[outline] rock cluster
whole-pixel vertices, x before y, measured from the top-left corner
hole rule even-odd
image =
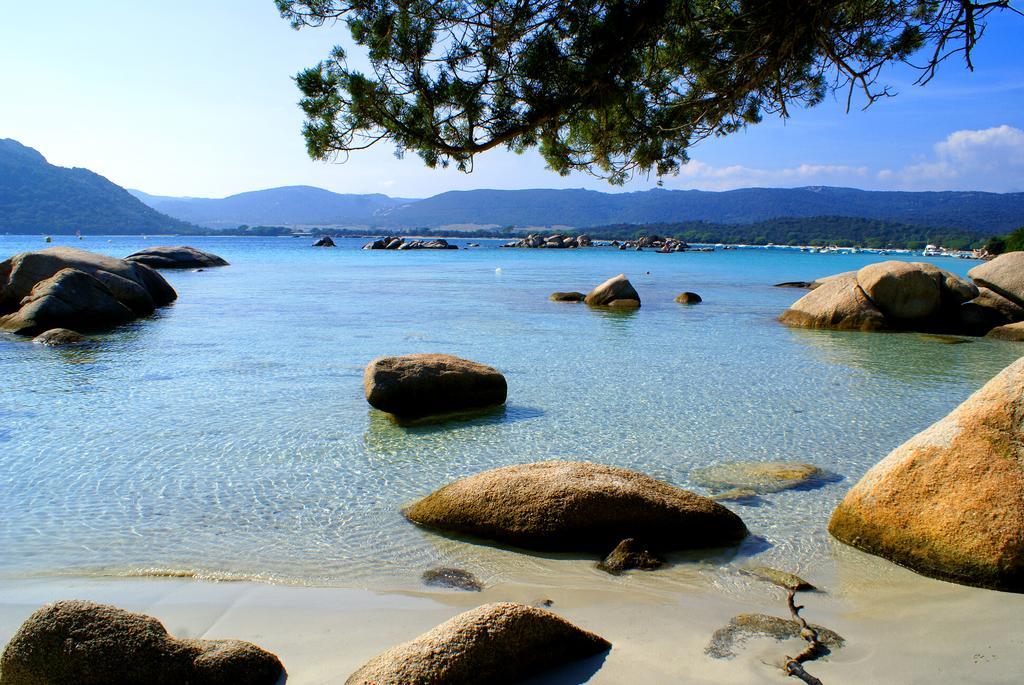
[[[153,617],[128,612],[115,607],[82,601],[62,601],[44,607],[33,613],[17,631],[0,656],[0,681],[5,685],[43,685],[71,683],[78,685],[178,685],[185,683],[202,685],[274,685],[285,669],[276,656],[250,643],[236,640],[206,640],[178,639],[169,635],[163,625]]]
[[[544,551],[607,553],[628,537],[638,540],[651,551],[681,550],[734,545],[747,536],[747,528],[738,516],[712,500],[634,471],[587,462],[544,461],[492,469],[452,482],[403,510],[407,519],[426,527],[500,542],[523,548]]]
[[[408,642],[399,645],[373,658],[348,678],[345,685],[415,684],[420,685],[474,685],[481,683],[500,685],[516,683],[555,667],[605,652],[611,648],[609,641],[576,626],[547,610],[513,603],[487,604],[461,614]]]
[[[128,261],[143,264],[154,269],[186,269],[225,266],[229,263],[219,256],[186,246],[155,246],[137,252],[124,258]]]
[[[515,241],[511,241],[501,246],[503,247],[514,248],[540,248],[559,249],[589,247],[593,244],[591,239],[588,235],[571,236],[556,234],[545,236],[530,234],[525,238]]]
[[[367,250],[402,250],[425,249],[458,249],[458,246],[449,243],[444,239],[431,239],[427,240],[413,239],[408,239],[400,237],[389,236],[374,240],[364,245],[362,249]]]
[[[642,250],[646,248],[653,248],[662,253],[681,252],[689,251],[691,249],[688,244],[678,239],[669,237],[663,238],[654,234],[654,236],[642,236],[634,240],[618,241],[612,241],[612,246],[617,246],[619,250],[626,250],[631,249],[638,250]]]
[[[904,443],[868,471],[848,493],[830,518],[829,530],[837,539],[926,575],[977,586],[1024,593],[1024,420],[1024,358],[1009,366],[946,417]]]
[[[988,294],[969,281],[927,263],[911,263],[892,260],[868,265],[858,271],[839,274],[812,282],[810,292],[795,303],[779,318],[781,322],[796,327],[870,331],[879,330],[908,330],[982,334],[995,325],[1011,322],[1002,318],[1005,308]]]
[[[368,403],[375,408],[388,413],[400,420],[410,420],[489,408],[504,404],[507,394],[507,384],[503,375],[492,367],[449,355],[439,354],[414,354],[412,355],[382,357],[372,361],[366,368],[364,374],[364,391]]]
[[[26,335],[36,335],[55,328],[63,328],[79,331],[106,329],[153,313],[157,307],[164,306],[175,300],[177,295],[168,283],[154,270],[142,263],[118,259],[73,248],[55,247],[36,252],[18,254],[0,264],[0,329]]]

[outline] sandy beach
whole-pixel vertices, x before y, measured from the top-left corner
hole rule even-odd
[[[428,589],[421,592],[377,592],[358,588],[285,586],[246,582],[214,582],[180,578],[49,578],[0,582],[0,642],[6,642],[29,613],[47,602],[74,597],[109,603],[158,617],[175,636],[248,639],[277,654],[286,665],[289,685],[338,684],[375,654],[416,636],[460,612],[488,602],[513,601],[529,604],[552,600],[551,609],[614,643],[606,657],[580,662],[530,682],[563,685],[578,683],[794,683],[779,670],[782,656],[800,651],[802,642],[754,638],[740,645],[733,659],[714,659],[703,653],[711,635],[735,614],[757,612],[786,617],[785,591],[735,571],[676,565],[660,573],[631,573],[620,577],[578,574],[567,584],[556,584],[550,576],[523,576],[494,584],[479,593]],[[807,670],[831,685],[874,683],[1015,683],[1024,669],[1024,596],[969,588],[926,578],[837,545],[833,565],[802,572],[824,591],[797,595],[808,621],[830,628],[846,638],[846,645],[824,659],[808,664]]]

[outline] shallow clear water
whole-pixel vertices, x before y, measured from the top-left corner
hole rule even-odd
[[[713,563],[740,563],[749,556],[782,557],[795,569],[816,563],[833,554],[825,528],[829,513],[846,489],[887,452],[942,416],[1024,351],[1012,343],[982,340],[952,346],[914,334],[866,334],[790,330],[774,318],[804,292],[770,287],[774,282],[810,279],[885,258],[869,255],[814,255],[788,251],[744,250],[664,255],[600,249],[561,251],[479,249],[435,252],[362,252],[358,240],[341,240],[337,249],[311,249],[306,239],[190,238],[185,242],[224,256],[232,266],[200,272],[163,272],[181,296],[174,305],[81,349],[60,351],[0,336],[0,550],[0,575],[175,572],[305,583],[412,588],[424,568],[439,563],[469,567],[491,580],[526,572],[561,574],[591,568],[592,562],[526,555],[442,537],[410,526],[399,514],[402,505],[457,477],[500,465],[546,459],[585,459],[633,468],[690,488],[690,469],[731,461],[810,461],[843,477],[820,488],[765,495],[760,507],[731,504],[756,535],[736,557],[716,556]],[[399,428],[368,407],[362,396],[362,369],[375,355],[441,351],[493,364],[509,378],[509,404],[503,413],[439,427]],[[645,303],[636,313],[604,313],[545,299],[554,290],[584,290],[622,271],[630,277]],[[120,255],[174,238],[56,238],[56,242]],[[0,256],[43,247],[40,237],[0,236]],[[705,303],[689,307],[672,302],[682,289],[700,293]],[[941,266],[963,275],[975,262],[936,258]]]

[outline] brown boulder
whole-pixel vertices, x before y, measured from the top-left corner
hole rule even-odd
[[[855,279],[850,277],[845,277],[828,280],[795,302],[779,319],[784,324],[795,327],[869,331],[884,330],[887,326],[884,315],[868,298]]]
[[[177,639],[171,636],[157,619],[110,606],[74,600],[44,606],[29,617],[9,642],[0,658],[0,683],[7,685],[179,685],[272,685],[278,681],[284,669],[277,657],[248,642],[232,640],[205,640]]]
[[[161,276],[147,266],[71,248],[55,247],[36,252],[20,253],[0,264],[0,315],[5,329],[33,333],[56,327],[95,329],[109,327],[137,317],[150,315],[156,307],[165,305],[176,299],[176,293]],[[68,272],[54,281],[55,277],[62,272]]]
[[[547,670],[607,651],[612,645],[599,636],[581,629],[547,610],[511,603],[487,604],[463,613],[410,641],[397,646],[375,657],[348,678],[345,685],[475,685],[482,683],[501,685],[516,683]]]
[[[969,281],[926,262],[915,262],[911,264],[933,278],[940,288],[940,296],[942,307],[947,308],[954,308],[977,297],[979,293],[978,287]]]
[[[691,470],[690,477],[693,482],[709,489],[713,492],[726,492],[732,490],[752,490],[758,494],[773,493],[795,488],[819,485],[834,477],[815,465],[796,462],[740,462],[722,464]]]
[[[815,289],[829,282],[840,279],[849,278],[856,278],[857,270],[849,271],[822,277],[815,280],[809,283],[808,286],[811,290]]]
[[[129,256],[125,260],[143,264],[154,269],[185,269],[206,267],[227,266],[228,262],[216,255],[187,246],[155,246],[144,249]]]
[[[1014,341],[1024,341],[1024,322],[1018,322],[1001,326],[994,328],[987,333],[986,337],[1003,340]]]
[[[492,367],[449,355],[439,354],[415,354],[374,359],[367,367],[364,374],[364,389],[366,398],[370,405],[401,419],[414,419],[492,407],[503,404],[507,395],[507,384],[503,375]]]
[[[675,298],[675,302],[682,304],[696,304],[702,302],[702,298],[697,293],[689,292],[683,292]]]
[[[624,274],[620,274],[595,287],[585,298],[585,303],[592,306],[611,306],[616,300],[624,300],[635,301],[635,305],[630,304],[630,306],[640,306],[640,299],[637,292]]]
[[[941,302],[941,288],[935,277],[918,266],[910,263],[892,260],[866,265],[857,272],[857,282],[867,296],[884,315],[895,320],[916,320],[929,318],[938,312]]]
[[[960,306],[958,310],[958,322],[960,330],[966,333],[974,335],[984,335],[994,328],[1024,320],[1024,309],[1013,302],[987,288],[981,287],[978,297]]]
[[[585,298],[585,294],[578,292],[556,292],[549,295],[549,300],[557,302],[582,302]]]
[[[50,329],[67,327],[84,330],[96,330],[110,327],[133,320],[136,316],[133,311],[119,301],[105,285],[95,278],[83,272],[68,268],[60,271],[51,277],[37,283],[16,312],[0,317],[0,329],[24,335],[35,335]]]
[[[35,337],[32,342],[50,346],[57,346],[81,343],[87,341],[86,337],[75,331],[62,328],[55,328],[46,331]]]
[[[1024,358],[1009,366],[947,416],[897,448],[875,466],[848,493],[830,518],[829,531],[839,540],[927,575],[965,584],[1019,592],[1024,591],[1024,363]]]
[[[638,538],[657,551],[734,545],[748,535],[742,520],[723,506],[711,500],[634,471],[586,462],[549,461],[496,468],[452,482],[405,509],[406,518],[423,526],[502,542],[527,549],[607,553],[625,538]]]
[[[1003,254],[990,261],[984,263],[971,269],[968,274],[977,284],[994,291],[1018,305],[1024,307],[1024,252],[1017,251]]]

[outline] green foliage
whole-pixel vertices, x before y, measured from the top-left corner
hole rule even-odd
[[[831,89],[861,89],[868,103],[889,93],[876,82],[885,65],[908,61],[920,48],[926,48],[920,81],[929,81],[938,63],[960,51],[968,58],[988,14],[1007,7],[1010,0],[976,3],[965,0],[597,0],[275,0],[281,14],[297,28],[345,22],[355,43],[366,50],[374,73],[365,74],[348,67],[343,49],[335,48],[329,58],[297,75],[308,152],[314,159],[325,159],[391,140],[400,154],[413,151],[430,167],[454,165],[468,172],[477,154],[501,145],[517,152],[537,147],[551,169],[561,174],[583,169],[620,184],[636,171],[672,174],[687,160],[687,148],[697,140],[735,132],[769,114],[788,116],[790,108],[819,104]]]
[[[641,227],[631,224],[621,224],[589,228],[586,232],[593,237],[608,239],[630,239],[645,235],[672,236],[691,243],[712,243],[765,245],[852,246],[876,248],[902,248],[919,249],[930,243],[957,249],[970,249],[981,246],[981,240],[976,236],[955,230],[904,224],[890,221],[830,216],[819,217],[775,219],[748,224],[722,224],[707,222],[683,222],[648,224]]]
[[[1006,236],[996,236],[989,239],[985,244],[985,249],[990,253],[994,255],[998,255],[1005,252],[1024,251],[1024,225]]]

